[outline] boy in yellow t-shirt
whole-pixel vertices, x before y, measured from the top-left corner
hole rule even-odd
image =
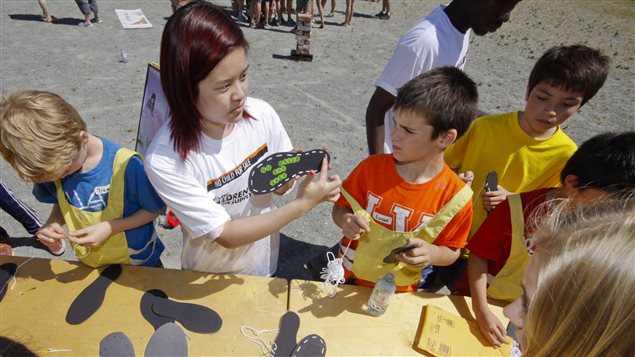
[[[474,121],[466,134],[446,150],[445,159],[449,166],[458,172],[466,182],[472,182],[475,206],[470,238],[475,233],[491,209],[506,199],[509,194],[530,191],[542,188],[560,186],[559,175],[567,160],[576,150],[576,144],[561,130],[560,125],[596,94],[603,85],[608,73],[609,58],[597,50],[581,45],[553,47],[543,54],[534,66],[530,75],[526,92],[526,105],[524,111],[485,116]],[[486,177],[489,171],[496,171],[498,175],[498,190],[487,192],[484,187]]]
[[[505,343],[506,328],[491,311],[488,305],[488,298],[510,303],[522,295],[522,278],[534,247],[534,234],[536,226],[550,214],[554,206],[562,200],[568,200],[572,207],[586,206],[607,197],[616,198],[635,194],[635,130],[619,133],[606,133],[595,136],[584,142],[567,162],[561,174],[561,188],[545,188],[513,195],[503,202],[489,215],[466,247],[470,250],[467,273],[459,282],[452,293],[471,296],[473,309],[478,326],[485,337],[494,345]]]

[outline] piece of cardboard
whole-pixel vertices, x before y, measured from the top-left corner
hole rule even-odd
[[[433,305],[426,305],[422,307],[419,330],[415,339],[416,347],[438,357],[469,356],[510,356],[510,347],[512,342],[511,338],[507,337],[509,344],[504,344],[499,348],[492,347],[487,340],[481,333],[476,321],[466,319]]]
[[[311,21],[313,17],[311,14],[307,13],[302,13],[297,15],[297,18],[299,22],[309,22]]]
[[[156,329],[143,316],[139,304],[146,291],[153,289],[163,290],[171,299],[214,308],[223,319],[223,327],[213,334],[187,331],[188,352],[192,356],[257,356],[262,352],[257,345],[248,341],[241,333],[241,326],[249,326],[262,330],[276,328],[280,318],[287,310],[287,297],[288,283],[285,279],[245,275],[215,274],[190,271],[123,265],[121,274],[107,289],[102,305],[89,319],[78,325],[72,325],[65,322],[65,316],[72,301],[89,285],[98,278],[100,270],[88,267],[78,262],[70,262],[57,259],[49,259],[0,256],[0,264],[11,263],[21,266],[16,275],[16,285],[11,282],[8,290],[0,305],[0,336],[22,344],[37,355],[58,357],[73,356],[99,356],[100,341],[111,332],[119,331],[128,336],[134,346],[136,356],[143,356],[146,345]],[[51,354],[49,348],[61,351]]]
[[[135,149],[140,154],[144,155],[159,128],[170,118],[170,112],[169,105],[162,89],[160,78],[160,68],[158,63],[154,62],[150,62],[147,67],[146,78],[142,103],[140,113]]]

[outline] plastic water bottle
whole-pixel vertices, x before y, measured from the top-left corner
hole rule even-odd
[[[129,62],[128,61],[127,55],[124,49],[123,48],[120,50],[121,62],[125,63]]]
[[[380,316],[385,312],[390,302],[390,301],[396,290],[396,285],[394,281],[394,277],[392,273],[387,273],[386,275],[377,281],[373,289],[367,304],[369,313],[375,316]]]

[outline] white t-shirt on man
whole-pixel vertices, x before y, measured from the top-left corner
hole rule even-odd
[[[441,5],[420,21],[401,37],[389,61],[379,79],[375,82],[375,86],[379,87],[396,97],[398,89],[410,80],[431,69],[444,66],[453,66],[463,70],[465,64],[471,30],[462,33],[455,28],[444,11],[445,6]],[[386,112],[384,121],[385,135],[384,152],[388,153],[392,152],[391,131],[393,124],[393,112],[392,108]]]
[[[229,250],[214,241],[222,233],[225,223],[231,220],[262,214],[275,208],[271,194],[253,196],[248,190],[248,179],[251,169],[259,161],[272,153],[292,150],[292,144],[277,114],[270,105],[260,99],[246,98],[245,109],[253,118],[241,120],[235,124],[230,134],[219,141],[202,134],[200,151],[191,151],[183,162],[174,148],[168,123],[161,127],[146,154],[146,170],[149,178],[159,195],[172,210],[180,221],[184,238],[181,263],[183,269],[218,273],[228,273],[270,276],[276,271],[279,247],[279,233],[272,234],[253,243]]]

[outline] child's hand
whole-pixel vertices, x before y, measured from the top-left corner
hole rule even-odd
[[[504,343],[507,344],[506,334],[506,330],[501,322],[491,311],[487,310],[488,311],[484,311],[482,315],[477,314],[476,319],[480,329],[482,333],[488,340],[493,346],[497,347]]]
[[[471,171],[466,171],[466,172],[458,174],[459,178],[463,181],[469,186],[471,187],[471,185],[474,179],[474,173]]]
[[[506,189],[499,185],[497,186],[498,190],[496,191],[484,192],[480,195],[483,203],[483,205],[486,210],[490,210],[494,208],[499,204],[505,200],[507,196],[511,194]]]
[[[420,269],[421,269],[431,264],[437,248],[433,245],[428,243],[421,239],[417,238],[409,238],[406,243],[411,243],[415,245],[415,248],[409,250],[396,255],[397,259],[407,264],[413,265]]]
[[[366,219],[359,215],[354,214],[350,214],[346,219],[342,227],[343,235],[353,240],[358,240],[363,232],[370,232],[370,227]]]
[[[304,180],[300,186],[297,196],[297,199],[306,203],[305,209],[309,210],[318,204],[324,201],[336,202],[339,198],[341,181],[340,177],[337,175],[328,176],[328,163],[326,157],[322,161],[321,169],[317,180],[313,181],[315,173],[311,172]]]
[[[101,222],[94,225],[75,231],[68,233],[68,239],[73,242],[82,246],[98,247],[104,241],[111,236],[112,232],[112,227],[110,222]]]
[[[52,222],[54,223],[49,223],[41,227],[35,234],[36,238],[44,244],[48,246],[55,244],[60,240],[66,238],[66,232],[62,226],[56,222]]]

